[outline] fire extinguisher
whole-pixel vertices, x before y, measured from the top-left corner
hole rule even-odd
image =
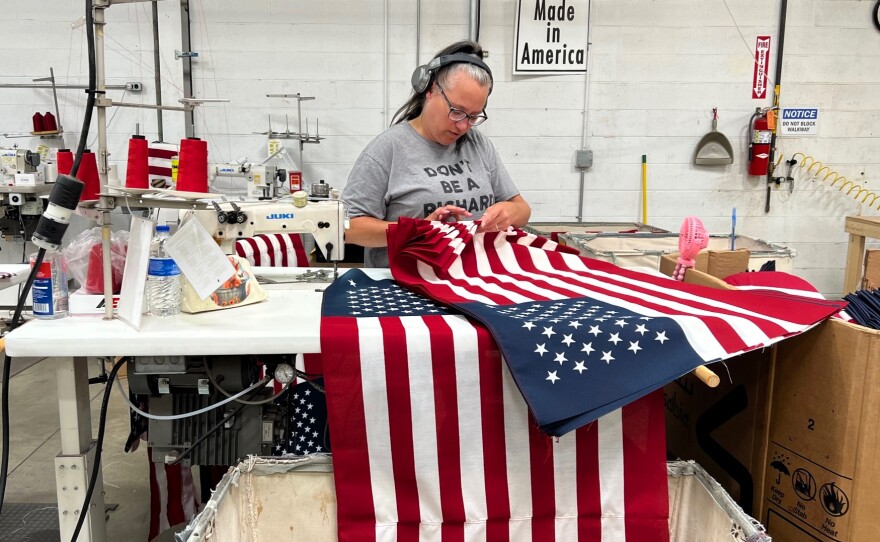
[[[757,110],[753,116],[750,128],[751,138],[749,146],[749,153],[748,157],[749,163],[748,174],[756,176],[765,176],[768,172],[771,142],[773,133],[770,128],[767,111]]]

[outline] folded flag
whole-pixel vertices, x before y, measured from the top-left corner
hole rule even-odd
[[[375,280],[361,270],[351,269],[325,290],[321,326],[321,346],[336,489],[338,537],[341,542],[390,541],[404,542],[539,541],[663,542],[668,540],[668,500],[665,465],[665,414],[660,393],[651,394],[561,438],[550,438],[537,427],[488,330],[450,309],[388,280]]]
[[[846,303],[775,293],[723,290],[688,284],[618,267],[607,262],[581,257],[571,249],[513,228],[505,232],[477,233],[478,223],[465,222],[450,224],[403,218],[387,231],[392,274],[397,282],[468,315],[483,323],[492,333],[521,392],[542,429],[550,435],[562,435],[628,403],[703,364],[723,360],[803,332],[843,308]]]

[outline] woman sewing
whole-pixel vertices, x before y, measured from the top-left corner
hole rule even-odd
[[[482,48],[476,42],[462,41],[443,49],[426,65],[418,67],[412,75],[413,94],[394,116],[391,127],[374,139],[364,150],[355,163],[341,197],[349,205],[350,227],[346,234],[346,241],[365,247],[365,267],[388,267],[386,231],[388,226],[402,216],[432,220],[480,220],[480,231],[502,231],[511,226],[521,227],[528,221],[531,209],[519,192],[491,142],[481,132],[471,129],[487,120],[486,106],[493,83],[491,71],[483,61]]]

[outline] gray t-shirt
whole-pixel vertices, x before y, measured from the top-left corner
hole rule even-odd
[[[474,128],[469,131],[469,139],[457,151],[455,143],[447,146],[424,139],[407,121],[393,126],[375,138],[364,150],[356,161],[342,193],[342,198],[349,206],[349,217],[368,216],[394,222],[401,217],[424,218],[436,209],[445,205],[455,205],[466,209],[473,214],[472,219],[479,219],[487,208],[497,202],[506,201],[516,196],[519,192],[491,142]],[[365,248],[365,267],[389,267],[387,248]]]

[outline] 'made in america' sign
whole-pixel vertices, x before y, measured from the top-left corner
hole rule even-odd
[[[589,0],[518,0],[518,5],[515,37],[514,74],[539,74],[543,75],[581,73],[586,72],[586,63],[588,35]]]

